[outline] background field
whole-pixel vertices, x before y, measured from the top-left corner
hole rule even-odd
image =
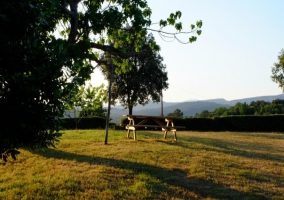
[[[104,146],[104,130],[82,130],[78,131],[65,131],[60,142],[56,146],[57,148],[31,150],[27,149],[20,149],[21,153],[16,161],[10,161],[6,163],[0,162],[0,199],[145,199],[284,199],[284,134],[278,133],[208,132],[178,132],[178,141],[174,143],[173,136],[169,134],[167,140],[163,139],[162,132],[157,131],[153,132],[138,131],[138,142],[126,138],[126,131],[110,131],[109,144]]]

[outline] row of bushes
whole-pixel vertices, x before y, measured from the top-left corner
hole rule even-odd
[[[241,131],[262,132],[266,131],[271,132],[279,132],[284,131],[284,115],[279,116],[275,115],[276,116],[237,116],[225,117],[203,118],[197,118],[185,119],[184,124],[187,130],[210,131]]]
[[[187,128],[184,130],[197,131],[241,131],[262,132],[266,131],[271,132],[284,132],[284,115],[273,115],[269,116],[235,116],[225,117],[203,118],[192,118],[178,119],[174,122],[176,126],[184,126]],[[128,119],[126,118],[121,119],[121,124],[128,124]],[[144,119],[142,118],[137,118],[134,122],[138,123]],[[150,121],[146,124],[155,125],[155,122]]]
[[[174,122],[176,126],[184,126],[187,128],[184,130],[197,131],[250,131],[261,132],[265,131],[274,132],[284,132],[284,115],[273,115],[269,116],[235,116],[225,117],[203,118],[192,118],[178,119]],[[78,129],[105,129],[105,118],[95,117],[93,118],[82,118],[78,124]],[[72,118],[66,118],[62,119],[62,129],[76,129],[76,119]],[[110,123],[110,128],[124,129],[124,125],[128,124],[128,118],[121,118],[121,127],[116,126],[114,123]],[[149,125],[156,125],[155,121],[150,121],[146,123]],[[145,118],[137,118],[135,121],[137,124]]]
[[[62,128],[64,129],[68,129],[68,130],[72,129],[76,129],[76,124],[78,129],[104,129],[106,124],[106,120],[104,118],[98,117],[93,117],[91,118],[80,118],[82,119],[74,118],[63,118],[62,121]],[[112,128],[116,126],[115,125],[114,123],[110,123],[110,125],[108,125]],[[79,123],[76,123],[79,119],[80,120]]]

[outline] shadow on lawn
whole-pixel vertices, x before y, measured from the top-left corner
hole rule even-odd
[[[259,132],[255,133],[250,133],[253,137],[257,137],[269,139],[275,139],[279,140],[280,139],[284,139],[284,132],[278,132],[266,133]]]
[[[160,130],[152,131],[154,130],[143,130],[139,129],[141,130],[136,131],[136,138],[137,140],[152,139],[164,139],[164,132]],[[172,133],[170,131],[167,138],[172,139],[174,139],[174,137]],[[130,138],[133,139],[133,133],[131,130],[130,134]]]
[[[209,138],[189,137],[188,138],[182,137],[179,138],[177,134],[178,141],[176,143],[174,140],[173,133],[169,132],[166,140],[163,138],[165,134],[161,131],[159,132],[147,131],[142,131],[137,133],[138,141],[142,141],[145,139],[151,139],[170,145],[174,145],[179,146],[183,148],[192,148],[190,143],[199,143],[208,146],[216,147],[219,149],[213,149],[208,147],[202,147],[202,149],[210,151],[214,151],[222,153],[227,153],[232,155],[255,159],[267,160],[277,162],[284,162],[284,157],[282,156],[269,153],[274,147],[269,145],[262,145],[258,147],[254,147],[248,144],[244,143],[239,143],[230,142],[223,140]],[[254,151],[259,150],[259,148],[263,149],[267,149],[267,153],[260,153]],[[278,149],[275,151],[284,153],[284,150]],[[275,139],[276,136],[271,136],[271,138]],[[140,138],[144,139],[139,139],[139,135],[140,133]],[[260,137],[265,137],[263,136],[257,136]]]
[[[179,187],[187,191],[193,192],[198,195],[198,199],[203,198],[228,199],[265,199],[266,197],[259,195],[251,193],[242,192],[232,189],[228,186],[214,183],[210,181],[201,179],[187,177],[187,172],[179,169],[174,169],[172,170],[159,167],[142,163],[128,161],[109,158],[81,155],[62,151],[53,149],[47,149],[43,150],[36,150],[33,152],[47,158],[51,158],[75,161],[80,162],[86,162],[92,165],[101,165],[123,169],[132,170],[134,174],[145,173],[159,180],[163,183],[174,186]],[[191,199],[195,197],[186,194],[180,193],[164,186],[160,187],[154,187],[154,193],[167,192],[172,198]],[[163,191],[161,191],[161,187]]]
[[[138,130],[136,135],[136,139],[139,140],[149,139],[164,140],[164,131],[160,130],[154,130],[156,131],[150,130],[147,131],[143,130]],[[168,131],[167,136],[167,140],[174,141],[174,134],[170,131]],[[131,140],[133,138],[133,134],[131,131],[130,136]],[[178,131],[177,133],[177,139],[179,138]]]
[[[199,143],[204,145],[207,146],[218,147],[214,149],[207,147],[203,147],[200,149],[204,149],[210,151],[214,151],[222,153],[225,153],[233,155],[238,156],[254,159],[266,160],[270,161],[279,162],[284,162],[284,157],[282,156],[269,153],[273,147],[269,146],[263,146],[265,145],[257,146],[255,147],[249,144],[243,143],[239,143],[230,142],[218,139],[206,138],[191,137],[189,142]],[[259,153],[254,151],[260,150],[260,147],[262,151],[266,151],[264,150],[267,149],[266,153]],[[274,151],[281,152],[281,151],[282,150],[278,149]],[[175,145],[179,145],[178,143]],[[181,145],[182,147],[185,145]]]

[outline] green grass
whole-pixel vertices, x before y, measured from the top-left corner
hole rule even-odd
[[[170,133],[165,141],[162,132],[137,131],[138,142],[126,138],[126,131],[109,131],[109,145],[104,145],[104,130],[80,130],[78,131],[65,131],[60,141],[55,148],[34,150],[20,149],[21,153],[16,161],[0,162],[0,199],[118,199],[261,199],[284,199],[284,133],[253,133],[211,132],[178,132],[178,142],[174,141]]]

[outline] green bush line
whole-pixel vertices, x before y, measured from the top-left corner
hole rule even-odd
[[[92,117],[90,118],[84,118],[80,119],[80,120],[78,124],[78,129],[104,129],[106,124],[106,122],[104,118],[98,117]],[[75,119],[76,118],[63,118],[61,124],[63,129],[72,130],[76,129],[76,120],[79,120],[79,118]],[[116,124],[110,123],[110,127],[114,126]]]
[[[202,118],[189,118],[179,119],[174,122],[176,126],[185,126],[187,131],[237,131],[260,132],[284,132],[284,115],[273,115],[269,116],[234,116],[224,117]],[[121,125],[129,124],[127,118],[121,118]],[[138,123],[144,119],[142,118],[137,118],[134,122]],[[147,124],[152,125],[156,123],[150,120]]]
[[[202,118],[190,118],[178,119],[174,122],[176,126],[185,126],[187,131],[240,131],[259,132],[263,132],[267,131],[272,132],[284,132],[284,115],[272,115],[270,116],[234,116],[224,117]],[[94,117],[92,118],[82,118],[78,124],[78,129],[105,129],[105,119],[98,117]],[[74,118],[63,118],[62,121],[62,128],[69,130],[76,129],[76,124]],[[110,128],[119,129],[124,129],[124,126],[129,123],[127,118],[121,118],[121,125],[117,127],[114,123],[110,123]],[[137,118],[135,121],[137,124],[145,118]],[[146,125],[156,125],[154,121],[149,121]],[[147,128],[151,130],[155,128]]]

